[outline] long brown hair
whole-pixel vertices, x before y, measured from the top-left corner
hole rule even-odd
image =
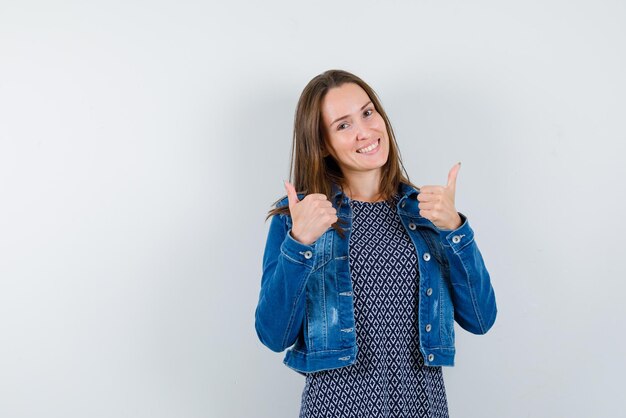
[[[401,181],[417,189],[410,181],[402,162],[400,153],[390,121],[375,91],[359,77],[344,70],[328,70],[312,79],[305,87],[299,99],[295,112],[293,138],[291,153],[290,181],[298,193],[310,194],[315,193],[325,194],[330,201],[331,197],[332,183],[337,184],[343,193],[345,178],[337,162],[332,155],[324,155],[324,132],[321,113],[322,101],[329,90],[347,83],[355,83],[364,90],[385,122],[389,140],[389,156],[382,168],[379,190],[382,197],[386,200],[391,200],[396,193]],[[278,213],[289,214],[289,206],[271,208],[265,220]],[[343,236],[343,229],[335,223],[333,227]],[[284,196],[274,202],[273,206],[286,197]]]

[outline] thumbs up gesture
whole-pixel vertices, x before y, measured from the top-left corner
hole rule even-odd
[[[287,192],[290,212],[292,219],[292,224],[291,234],[294,239],[306,245],[310,245],[316,241],[323,233],[337,221],[336,210],[324,194],[319,193],[306,195],[302,200],[298,199],[296,191],[293,185],[285,180],[285,188]]]
[[[453,166],[448,175],[448,181],[446,186],[429,185],[421,187],[417,198],[419,202],[418,206],[420,210],[419,214],[428,219],[439,229],[456,229],[461,226],[462,220],[455,207],[455,194],[457,174],[460,169],[461,163],[459,162]]]

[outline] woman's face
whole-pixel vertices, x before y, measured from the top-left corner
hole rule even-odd
[[[325,142],[328,151],[338,163],[344,176],[380,169],[387,162],[389,151],[389,140],[385,123],[382,117],[376,110],[368,95],[361,87],[354,83],[347,83],[329,90],[322,101],[322,123],[324,124]]]

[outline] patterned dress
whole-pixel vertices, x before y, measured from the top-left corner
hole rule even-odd
[[[300,418],[411,418],[415,417],[448,418],[448,407],[441,367],[424,366],[423,357],[419,349],[418,318],[419,276],[418,261],[413,244],[401,223],[395,207],[400,196],[396,195],[392,204],[385,202],[364,202],[350,199],[353,220],[349,243],[349,257],[353,289],[356,336],[359,351],[356,362],[350,366],[307,374],[302,396]]]

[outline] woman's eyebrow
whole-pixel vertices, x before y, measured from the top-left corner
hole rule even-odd
[[[329,126],[329,127],[336,123],[337,122],[348,117],[350,115],[346,115],[341,117],[340,117],[334,120]],[[362,106],[360,110],[362,110],[368,106],[368,105],[372,103],[371,100]]]

